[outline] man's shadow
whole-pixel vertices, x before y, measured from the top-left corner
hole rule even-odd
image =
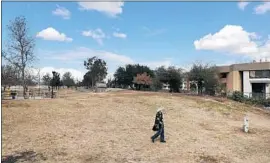
[[[32,151],[27,151],[23,152],[19,152],[14,154],[15,155],[10,155],[2,157],[2,158],[1,162],[4,163],[15,163],[19,161],[21,162],[28,161],[32,162],[37,161],[44,160],[48,159],[42,155],[44,154],[37,154],[36,152]]]

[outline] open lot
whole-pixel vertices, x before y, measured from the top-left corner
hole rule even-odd
[[[63,91],[61,98],[54,99],[32,100],[2,101],[2,162],[63,162],[67,163],[106,162],[112,163],[117,162],[143,162],[147,163],[154,162],[204,162],[211,163],[222,162],[227,163],[231,162],[236,163],[240,162],[251,163],[270,163],[270,113],[259,109],[230,101],[187,96],[177,94],[137,92],[127,91],[95,94],[86,92]],[[152,127],[154,120],[157,106],[165,106],[165,116],[164,114],[166,144],[162,144],[157,141],[153,144],[149,139],[153,134]],[[250,117],[250,133],[246,134],[241,131],[245,113]]]

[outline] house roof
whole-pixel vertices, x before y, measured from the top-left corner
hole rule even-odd
[[[107,85],[104,83],[96,83],[96,87],[99,88],[107,88]]]
[[[270,68],[270,62],[257,62],[253,63],[248,63],[238,64],[234,64],[227,66],[218,66],[218,70],[223,73],[233,71],[241,71],[258,70],[269,70]]]

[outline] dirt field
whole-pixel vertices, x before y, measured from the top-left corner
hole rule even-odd
[[[219,162],[230,163],[270,163],[270,113],[265,111],[229,101],[184,96],[177,94],[173,95],[165,93],[121,92],[100,93],[100,94],[70,91],[59,99],[12,101],[2,101],[2,162],[47,162],[54,163],[58,162],[71,163],[104,162],[108,163],[137,162],[149,163],[153,162],[192,163],[215,163]],[[149,138],[154,134],[152,128],[157,106],[166,107],[164,116],[166,145],[157,141],[153,144]],[[246,134],[241,131],[244,114],[248,114],[250,121],[250,133]]]

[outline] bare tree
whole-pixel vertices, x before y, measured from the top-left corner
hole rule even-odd
[[[19,75],[18,71],[14,66],[8,65],[2,65],[1,68],[2,69],[1,74],[2,85],[4,86],[4,91],[7,86],[16,85],[19,83]]]
[[[23,17],[16,17],[15,20],[11,21],[9,25],[7,26],[9,34],[9,39],[6,47],[7,47],[6,51],[2,51],[2,55],[5,60],[6,60],[12,65],[19,69],[21,75],[23,90],[23,91],[24,96],[27,88],[26,75],[26,67],[30,67],[31,63],[35,60],[35,55],[34,57],[33,51],[35,43],[34,38],[29,35],[29,31],[27,27],[27,23],[25,18]]]

